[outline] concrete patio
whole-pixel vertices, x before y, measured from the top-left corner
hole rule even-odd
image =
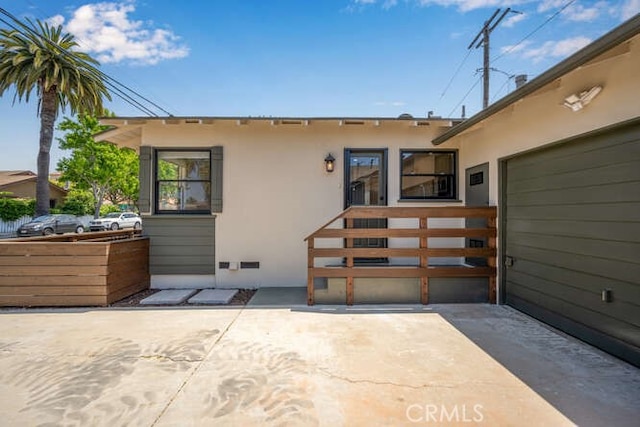
[[[5,426],[55,425],[110,426],[126,425],[145,426],[271,425],[378,426],[452,424],[563,426],[636,425],[640,415],[640,370],[504,306],[490,305],[372,306],[306,306],[300,290],[262,289],[246,307],[197,307],[106,309],[0,310],[0,418]]]

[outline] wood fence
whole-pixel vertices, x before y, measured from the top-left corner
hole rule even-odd
[[[0,240],[0,306],[104,306],[148,288],[150,283],[149,268],[149,239],[140,235],[139,231],[127,230],[15,239]]]

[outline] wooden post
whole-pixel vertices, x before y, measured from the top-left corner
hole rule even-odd
[[[420,260],[420,268],[428,268],[428,256],[426,255],[428,246],[428,239],[425,235],[420,238],[420,247],[421,251]],[[422,304],[428,304],[429,278],[427,275],[420,277],[420,296]],[[428,218],[422,216],[419,220],[419,225],[421,230],[426,230],[428,227]]]
[[[350,273],[346,278],[346,304],[350,306],[354,304],[354,287],[353,278]],[[354,262],[353,255],[349,254],[346,258],[346,267],[351,270],[354,266]],[[354,218],[346,218],[346,228],[351,230],[354,226]],[[346,248],[353,248],[353,238],[346,238]]]
[[[314,305],[314,257],[312,253],[314,248],[314,238],[311,236],[308,240],[308,271],[307,294],[307,302],[309,306]]]
[[[489,278],[489,302],[492,304],[496,304],[497,300],[497,284],[496,273],[494,272]],[[487,228],[492,229],[496,229],[496,217],[492,216],[487,219]],[[488,257],[487,262],[489,267],[496,268],[496,259],[497,255],[495,255]],[[488,237],[488,247],[494,249],[496,248],[496,237]]]

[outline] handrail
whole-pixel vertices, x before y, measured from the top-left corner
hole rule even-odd
[[[354,277],[388,277],[397,278],[415,277],[420,279],[421,303],[428,304],[428,282],[430,277],[489,277],[489,300],[494,304],[496,300],[496,240],[497,234],[496,223],[497,207],[426,207],[350,206],[304,239],[308,244],[308,305],[314,305],[314,278],[319,277],[344,277],[346,281],[346,304],[352,306],[354,297],[353,282]],[[410,238],[419,240],[419,246],[412,248],[354,248],[353,243],[356,238]],[[418,219],[418,227],[410,228],[354,228],[354,220],[367,218],[386,219],[393,218]],[[446,238],[466,238],[471,237],[487,239],[487,247],[479,248],[434,248],[428,246],[428,239],[433,237]],[[430,228],[428,222],[429,218],[486,218],[487,228]],[[428,266],[428,257],[474,257],[487,259],[487,267]],[[354,258],[372,258],[412,257],[420,259],[416,266],[405,266],[389,265],[384,268],[354,264]],[[327,239],[325,238],[343,239],[343,248],[315,248],[315,239]],[[315,267],[315,258],[341,258],[345,260],[343,265],[327,267]],[[341,228],[327,228],[340,219],[345,220]]]

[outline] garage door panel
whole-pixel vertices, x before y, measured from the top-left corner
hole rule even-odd
[[[640,160],[640,148],[636,143],[638,139],[629,135],[623,140],[600,138],[588,141],[569,143],[548,148],[544,151],[533,152],[524,157],[514,158],[506,168],[513,182],[530,179],[536,175],[545,176],[581,170],[585,165],[589,168],[594,168],[626,162]]]
[[[637,194],[640,189],[639,181],[633,182],[605,184],[589,187],[585,187],[569,189],[560,189],[544,191],[538,191],[522,193],[507,193],[508,199],[508,206],[532,206],[555,205],[565,205],[570,204],[583,205],[587,208],[589,204],[600,203],[638,202]]]
[[[602,185],[604,183],[621,183],[640,180],[640,158],[635,161],[632,161],[597,167],[581,168],[577,170],[568,172],[564,171],[553,174],[545,168],[545,176],[538,177],[510,182],[509,189],[509,194],[537,191],[544,191],[562,189],[577,188]]]
[[[587,319],[579,323],[598,330],[603,333],[634,346],[640,348],[640,329],[633,325],[588,309],[582,306],[576,305],[569,301],[564,301],[530,289],[516,286],[511,294],[512,296],[528,302],[542,307],[561,316],[573,319]]]
[[[572,319],[587,319],[587,322],[579,322],[584,325],[596,329],[605,334],[633,345],[640,348],[640,335],[636,326],[587,309],[581,306],[575,305],[570,302],[551,297],[545,294],[523,287],[514,287],[514,291],[511,296],[542,307],[558,315]]]
[[[613,302],[607,303],[602,301],[601,294],[602,286],[589,289],[585,286],[574,287],[536,275],[515,271],[510,273],[509,282],[512,288],[523,288],[543,294],[549,298],[553,298],[561,300],[569,304],[578,305],[581,307],[635,326],[640,328],[640,306],[636,304],[630,303],[625,301],[621,298],[614,298]],[[513,292],[518,293],[517,289]]]
[[[518,275],[526,274],[532,277],[538,277],[542,279],[556,283],[560,286],[570,286],[576,288],[582,288],[587,292],[597,294],[600,298],[602,289],[606,288],[612,290],[614,301],[624,301],[640,308],[638,301],[640,301],[640,289],[634,283],[612,279],[613,278],[593,275],[582,271],[571,270],[561,267],[540,263],[532,260],[522,259],[518,259],[509,272],[509,276],[510,280]],[[514,278],[512,282],[518,282]]]
[[[548,239],[555,237],[556,242],[573,243],[581,246],[585,243],[574,238],[591,239],[594,246],[612,241],[617,242],[625,242],[633,244],[625,249],[633,250],[635,254],[640,254],[640,248],[635,244],[640,243],[640,223],[630,223],[595,221],[551,220],[541,220],[511,219],[508,225],[507,232],[532,234],[544,236]],[[532,236],[518,236],[512,237],[528,239]],[[557,244],[551,240],[550,244]]]
[[[590,204],[586,210],[582,204],[578,205],[556,205],[534,206],[509,206],[509,219],[521,219],[534,218],[539,220],[552,219],[565,219],[570,218],[575,221],[587,220],[592,221],[621,222],[638,222],[640,214],[640,202],[633,202],[629,203]]]
[[[556,327],[590,343],[604,349],[640,367],[640,348],[626,341],[622,341],[595,328],[587,326],[573,320],[569,317],[548,310],[543,306],[531,303],[514,295],[510,295],[508,304],[540,320]]]
[[[506,302],[521,306],[526,311],[543,315],[555,326],[560,326],[640,366],[640,120],[524,154],[507,160],[502,204],[504,208],[502,231],[505,255],[514,261],[503,272]],[[612,298],[609,303],[601,301],[603,289],[612,289]]]
[[[558,238],[558,235],[548,235],[517,233],[518,240],[514,240],[516,246],[520,245],[543,250],[552,250],[556,252],[562,252],[575,255],[580,255],[602,259],[606,259],[639,265],[640,261],[638,254],[640,254],[640,243],[633,243],[614,241],[596,240],[584,238],[564,237]]]

